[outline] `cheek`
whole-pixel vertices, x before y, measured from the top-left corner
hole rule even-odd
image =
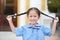
[[[31,21],[31,18],[28,17],[28,21]]]
[[[38,21],[38,19],[35,19],[35,21]]]
[[[40,18],[36,17],[35,20],[38,20]]]

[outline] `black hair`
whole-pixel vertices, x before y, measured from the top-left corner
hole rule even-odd
[[[38,8],[34,7],[33,7],[29,9],[28,8],[27,15],[29,15],[29,12],[32,10],[37,10],[35,11],[39,14],[37,15],[40,16],[40,12],[41,12]]]

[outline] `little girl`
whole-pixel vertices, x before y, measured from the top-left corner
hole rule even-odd
[[[29,21],[29,24],[23,26],[18,28],[15,28],[12,21],[12,17],[11,16],[7,16],[6,19],[8,20],[10,27],[13,33],[14,31],[16,34],[16,36],[22,36],[23,40],[45,40],[45,38],[43,37],[48,36],[54,35],[56,27],[57,22],[59,21],[57,16],[54,20],[54,22],[52,26],[52,30],[49,28],[45,27],[45,26],[38,23],[36,22],[38,21],[40,17],[40,13],[39,9],[38,9],[34,7],[32,8],[30,8],[27,12],[27,17]],[[22,20],[23,20],[23,19],[22,18]]]

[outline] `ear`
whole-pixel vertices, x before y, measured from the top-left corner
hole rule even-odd
[[[39,15],[38,20],[40,17]]]

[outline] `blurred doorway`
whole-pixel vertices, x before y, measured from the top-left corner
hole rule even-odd
[[[11,15],[15,13],[17,13],[17,0],[0,0],[0,31],[10,31],[10,29],[8,21],[6,19],[6,15]],[[14,19],[13,17],[13,22],[16,27],[17,25],[17,18]]]

